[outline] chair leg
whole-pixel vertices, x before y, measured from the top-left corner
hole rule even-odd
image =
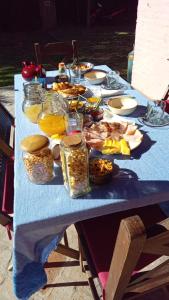
[[[65,231],[63,239],[64,239],[64,245],[67,247],[69,247],[68,241],[67,232]]]
[[[81,245],[79,237],[78,236],[78,241],[79,255],[79,261],[82,272],[85,273],[85,270],[83,262],[85,259],[85,257],[83,249]]]
[[[8,271],[13,271],[13,266],[12,262],[11,262],[8,267]]]

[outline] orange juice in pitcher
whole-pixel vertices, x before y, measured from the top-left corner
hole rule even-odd
[[[54,94],[48,106],[43,108],[43,109],[40,115],[39,114],[38,123],[39,127],[47,136],[51,136],[56,134],[60,136],[60,135],[64,135],[64,134],[66,130],[66,121],[65,123],[66,118],[65,118],[67,110],[67,103],[61,97],[56,94]]]

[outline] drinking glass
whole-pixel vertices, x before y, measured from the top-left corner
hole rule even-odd
[[[66,131],[68,135],[75,133],[80,133],[82,131],[83,125],[83,115],[82,113],[74,112],[70,112],[66,114]]]
[[[168,124],[169,124],[169,116],[166,112],[165,114],[165,109],[166,105],[165,101],[161,100],[149,100],[147,104],[147,110],[145,115],[141,118],[140,119],[142,122],[149,126],[156,127],[160,126],[164,126]]]
[[[111,71],[109,72],[108,72],[106,76],[107,82],[107,89],[111,89],[113,85],[116,81],[116,75],[117,75],[116,71]]]
[[[98,106],[99,106],[100,103],[102,99],[102,93],[101,86],[95,86],[97,87],[93,87],[91,88],[92,94],[92,96],[88,98],[87,99],[87,103],[88,101],[87,106],[89,106],[95,108]]]
[[[80,66],[77,66],[73,69],[71,79],[73,84],[79,84],[81,80],[81,70]]]
[[[107,73],[106,79],[107,81],[105,85],[103,85],[101,86],[105,89],[116,90],[122,89],[123,90],[128,89],[128,86],[121,82],[120,73],[119,71],[111,71]]]

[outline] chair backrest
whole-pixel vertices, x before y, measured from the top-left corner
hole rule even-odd
[[[11,146],[13,149],[14,141],[14,118],[0,102],[0,137],[6,144]]]
[[[119,230],[114,250],[105,291],[105,299],[121,300],[122,298],[126,299],[127,297],[131,299],[137,294],[143,294],[158,287],[160,287],[169,283],[169,274],[168,270],[169,264],[169,218],[168,218],[161,222],[146,229],[142,221],[139,216],[132,216],[121,221]],[[138,272],[134,272],[135,268],[141,259],[142,259],[148,256],[147,262]]]
[[[36,43],[34,45],[36,59],[36,63],[39,64],[49,64],[56,68],[58,63],[63,60],[65,63],[73,61],[78,58],[77,41],[75,40],[71,40],[73,41],[57,42],[49,43],[41,45],[42,44]]]

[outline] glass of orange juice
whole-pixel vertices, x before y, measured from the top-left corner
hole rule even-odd
[[[87,106],[94,108],[98,107],[102,99],[102,91],[100,86],[96,86],[98,87],[92,87],[92,96],[88,98],[87,99]]]
[[[62,98],[56,94],[55,93],[50,101],[49,101],[47,106],[43,105],[42,103],[43,108],[38,118],[38,123],[39,127],[46,135],[50,137],[54,135],[56,135],[61,136],[65,134],[66,130],[66,104]]]

